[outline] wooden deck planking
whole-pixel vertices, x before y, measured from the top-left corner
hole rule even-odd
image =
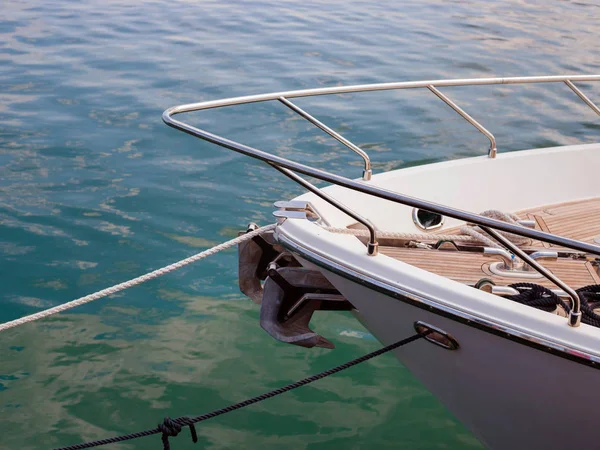
[[[544,278],[519,278],[498,276],[490,272],[489,265],[499,259],[487,256],[480,253],[433,250],[414,248],[404,248],[381,246],[380,253],[428,271],[466,284],[473,285],[483,278],[490,278],[498,285],[507,285],[522,282],[528,282],[542,285],[552,288],[556,288],[553,284]],[[567,259],[562,259],[557,261],[543,261],[544,266],[550,270],[566,283],[575,288],[597,283],[598,278],[593,276],[589,269],[595,271],[594,267],[588,267],[586,261]]]
[[[381,253],[428,271],[461,282],[472,285],[482,278],[489,278],[499,285],[505,285],[521,282],[530,282],[554,288],[553,284],[544,278],[519,278],[498,276],[490,272],[489,265],[499,259],[472,252],[459,252],[413,248],[380,246]],[[517,212],[518,216],[523,219],[535,219],[537,229],[570,238],[593,243],[594,238],[600,237],[600,198],[595,198],[552,205],[547,205]],[[542,260],[542,264],[570,286],[577,288],[590,284],[600,284],[600,275],[591,262],[562,258],[556,261]],[[531,241],[522,248],[555,248],[553,245],[537,241]],[[435,240],[435,234],[461,234],[458,227],[432,233],[432,240]]]
[[[593,242],[594,237],[600,237],[600,198],[596,198],[553,205],[547,205],[517,212],[516,215],[523,219],[536,220],[536,229],[546,232],[562,236],[587,242]],[[554,245],[535,240],[522,247],[543,248],[554,247]],[[451,229],[441,230],[431,233],[433,241],[436,234],[461,234],[459,226]]]

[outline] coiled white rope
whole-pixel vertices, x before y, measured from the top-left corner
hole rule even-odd
[[[206,258],[219,252],[250,239],[260,234],[271,230],[275,228],[277,224],[272,224],[260,228],[201,252],[177,262],[127,281],[110,287],[66,303],[15,320],[0,324],[0,332],[37,320],[47,317],[116,293],[161,276],[190,264]]]
[[[475,226],[465,225],[460,228],[460,230],[463,234],[471,236],[472,238],[481,242],[491,247],[501,247],[497,242],[491,239],[486,235],[481,232],[479,227]],[[512,213],[507,213],[496,210],[487,210],[479,214],[482,216],[488,217],[506,222],[511,224],[518,225],[519,217]],[[498,232],[507,238],[516,245],[524,245],[530,241],[529,238],[506,232],[500,231]]]

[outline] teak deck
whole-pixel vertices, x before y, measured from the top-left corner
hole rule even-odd
[[[428,271],[466,284],[473,285],[483,278],[491,279],[498,285],[507,285],[520,282],[527,282],[539,284],[552,288],[557,288],[544,277],[536,278],[522,278],[498,276],[489,270],[490,264],[500,260],[499,257],[488,256],[481,253],[386,246],[380,246],[380,253]],[[520,218],[535,219],[536,229],[583,241],[594,242],[594,238],[600,237],[600,198],[544,206],[516,213]],[[557,260],[540,260],[539,262],[554,273],[569,286],[576,288],[591,284],[600,284],[600,273],[597,267],[588,261],[562,257]],[[529,249],[547,249],[560,250],[546,243],[535,241],[523,247]],[[457,229],[439,232],[445,234],[459,233]]]

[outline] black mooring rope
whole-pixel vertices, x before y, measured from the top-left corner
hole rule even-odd
[[[516,283],[509,286],[519,291],[518,295],[509,296],[508,298],[519,303],[549,312],[554,311],[557,305],[562,306],[567,311],[569,311],[569,306],[553,292],[549,289],[543,286],[532,283]]]
[[[509,286],[519,291],[519,294],[507,297],[511,300],[549,312],[555,310],[557,306],[561,306],[566,312],[570,311],[571,307],[549,289],[540,285],[532,283],[516,283]],[[588,285],[575,290],[579,296],[582,315],[581,322],[596,327],[600,327],[600,316],[593,311],[600,305],[600,285]]]
[[[334,374],[422,338],[429,333],[425,332],[416,334],[407,338],[336,367],[287,385],[269,392],[203,415],[192,417],[181,417],[174,419],[166,417],[163,422],[153,429],[133,433],[65,447],[57,448],[53,450],[78,450],[101,446],[157,434],[162,434],[163,450],[170,450],[169,437],[178,435],[182,428],[186,426],[190,427],[193,442],[197,442],[197,436],[194,424],[233,411],[276,396]]]
[[[582,322],[596,327],[600,327],[600,316],[593,311],[597,307],[600,300],[600,285],[588,285],[581,288],[577,289],[577,293],[579,294],[581,302],[582,318],[581,317]]]

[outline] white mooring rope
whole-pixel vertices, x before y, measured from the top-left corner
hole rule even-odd
[[[271,230],[275,228],[277,224],[270,224],[218,245],[209,249],[177,262],[127,281],[110,287],[66,303],[15,320],[0,324],[0,332],[30,322],[44,318],[113,294],[166,274],[212,255],[250,239],[260,234]]]
[[[0,325],[0,332],[30,322],[44,318],[116,293],[160,276],[217,253],[275,228],[277,224],[271,224],[250,232],[180,261],[127,281],[52,308],[1,324]],[[499,245],[478,231],[465,226],[461,228],[462,235],[425,234],[421,233],[409,233],[382,231],[376,231],[377,237],[384,238],[418,240],[432,240],[468,241],[479,240],[493,247]],[[335,233],[366,237],[370,235],[368,230],[328,227],[322,227],[327,231]],[[495,210],[485,211],[482,215],[492,217],[512,223],[516,223],[519,218],[515,215],[503,213]],[[524,239],[514,234],[504,233],[515,242]]]
[[[479,242],[490,247],[501,247],[498,243],[488,237],[479,231],[479,227],[465,225],[460,228],[461,234],[435,234],[396,232],[384,231],[376,230],[376,237],[381,238],[409,240],[419,241],[424,240],[450,241],[457,242]],[[518,225],[519,217],[511,213],[506,213],[495,210],[487,210],[479,214],[485,217],[489,217],[509,223]],[[365,229],[354,229],[323,226],[322,228],[330,232],[341,234],[347,234],[359,237],[370,237],[369,231]],[[512,233],[499,232],[517,245],[523,245],[530,241],[529,239]]]
[[[491,239],[481,231],[480,227],[476,226],[465,225],[460,228],[460,230],[463,234],[471,236],[474,239],[483,243],[488,246],[502,248],[497,242]],[[496,210],[487,210],[479,214],[482,216],[488,217],[515,225],[519,225],[519,218],[516,214],[503,212]],[[516,245],[524,245],[530,242],[529,238],[507,232],[499,231],[500,234],[507,238]]]
[[[415,233],[393,232],[376,230],[376,236],[379,238],[400,239],[407,240],[441,240],[464,241],[472,241],[475,239],[471,236],[455,234],[451,235],[435,234]],[[330,227],[322,227],[327,231],[340,234],[347,234],[362,237],[369,237],[370,235],[369,231],[364,229],[354,229]]]

